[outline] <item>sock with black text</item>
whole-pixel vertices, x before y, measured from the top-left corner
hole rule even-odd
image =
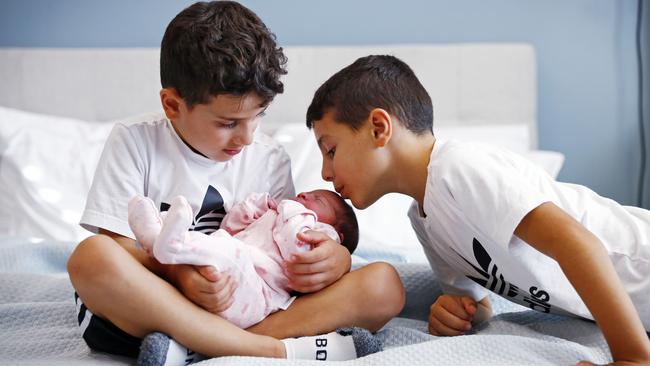
[[[354,327],[352,328],[339,328],[337,331],[322,335],[296,338],[283,339],[282,341],[285,345],[287,359],[297,359],[330,361],[341,361],[354,359],[378,352],[382,350],[382,345],[378,338],[367,330],[362,328]]]

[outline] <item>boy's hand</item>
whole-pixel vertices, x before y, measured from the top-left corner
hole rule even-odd
[[[234,301],[234,292],[237,286],[229,275],[217,271],[211,266],[174,265],[169,269],[170,274],[169,278],[184,295],[193,302],[211,313],[217,314],[228,309]]]
[[[473,317],[477,310],[477,303],[472,298],[465,296],[450,295],[444,294],[439,297],[430,307],[429,324],[429,333],[436,336],[453,336],[460,335],[471,329]]]
[[[350,270],[351,262],[351,257],[347,249],[335,241],[325,234],[317,231],[310,230],[303,233],[297,233],[297,239],[311,245],[313,249],[309,251],[292,254],[290,260],[285,262],[285,268],[289,281],[289,286],[294,290],[305,293],[309,293],[317,291],[333,283]]]

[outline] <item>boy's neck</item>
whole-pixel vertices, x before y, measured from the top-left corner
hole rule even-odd
[[[170,120],[172,127],[182,142],[193,152],[208,159],[211,159],[196,149],[187,142],[181,133],[176,126],[174,120]]]
[[[402,135],[401,141],[397,144],[395,157],[392,171],[396,172],[394,179],[395,191],[409,196],[418,202],[419,206],[423,208],[423,204],[428,174],[428,167],[432,151],[436,140],[434,136],[430,134],[418,136],[408,132]]]

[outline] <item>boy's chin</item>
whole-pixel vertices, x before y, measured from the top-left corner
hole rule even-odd
[[[372,201],[365,200],[355,196],[349,196],[351,197],[347,197],[350,201],[353,206],[357,209],[362,210],[368,207],[373,204],[376,200]]]
[[[211,160],[212,160],[216,162],[221,162],[219,163],[227,162],[233,159],[235,157],[234,156],[223,153],[217,153],[212,155],[206,156]]]

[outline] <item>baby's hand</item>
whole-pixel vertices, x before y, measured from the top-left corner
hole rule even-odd
[[[445,294],[440,296],[430,308],[429,323],[429,333],[436,336],[450,336],[461,335],[472,328],[471,322],[477,309],[477,304],[472,298],[465,296],[449,295]]]

